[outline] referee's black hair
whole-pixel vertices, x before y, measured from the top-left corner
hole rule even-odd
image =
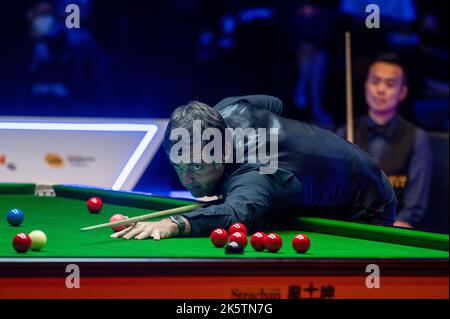
[[[369,70],[373,64],[381,62],[396,65],[402,69],[403,73],[403,83],[404,85],[408,85],[408,69],[406,65],[398,54],[394,52],[385,52],[378,55],[374,58],[371,61],[369,65]]]

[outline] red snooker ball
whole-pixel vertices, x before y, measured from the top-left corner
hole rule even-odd
[[[110,223],[126,219],[128,218],[121,214],[116,214],[112,216],[109,221]],[[123,230],[129,226],[125,224],[122,225],[120,225],[112,226],[113,231],[118,232]]]
[[[92,197],[87,200],[87,209],[92,213],[98,213],[102,208],[103,204],[102,200],[98,197]]]
[[[265,248],[265,243],[264,245],[265,238],[267,235],[263,232],[258,232],[254,234],[251,237],[250,241],[253,248],[257,251],[263,251]]]
[[[270,233],[272,234],[267,235],[264,241],[265,248],[270,252],[277,252],[282,246],[282,239],[279,235],[275,233]]]
[[[31,238],[26,234],[24,233],[18,233],[13,239],[13,246],[16,251],[20,253],[24,253],[28,251],[30,248],[32,244]]]
[[[304,234],[298,234],[293,238],[292,245],[294,249],[295,250],[299,253],[305,253],[310,247],[310,240],[308,236]]]
[[[225,246],[227,242],[228,238],[228,232],[224,229],[218,229],[220,228],[213,230],[210,235],[211,242],[215,245],[213,246],[215,246],[220,248]]]
[[[229,233],[231,234],[235,232],[241,232],[245,234],[247,234],[247,229],[245,225],[241,223],[235,223],[231,225],[229,229]]]
[[[233,232],[229,237],[229,241],[232,242],[232,241],[236,242],[240,244],[245,248],[247,246],[248,242],[248,240],[245,233],[241,232]]]

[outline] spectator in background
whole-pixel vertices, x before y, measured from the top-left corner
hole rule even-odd
[[[355,143],[373,156],[383,171],[388,175],[389,179],[395,190],[398,201],[396,226],[412,228],[418,226],[426,209],[429,195],[430,183],[432,172],[432,159],[431,150],[426,132],[403,119],[398,113],[398,107],[408,94],[408,87],[406,70],[398,56],[393,53],[385,53],[374,59],[370,66],[365,83],[365,95],[368,108],[368,115],[356,120],[354,126]],[[341,128],[337,133],[344,137],[346,133],[346,128]]]
[[[21,80],[21,89],[19,93],[20,98],[24,104],[35,104],[38,115],[66,115],[70,113],[74,115],[81,115],[85,112],[90,115],[94,115],[89,107],[101,108],[110,92],[108,83],[110,75],[106,57],[87,29],[83,22],[80,29],[67,29],[65,25],[65,7],[61,3],[50,1],[34,1],[27,12],[27,18],[29,22],[29,34],[25,42],[25,51],[22,62],[23,68],[23,76]],[[88,1],[83,1],[84,6],[88,6]],[[80,16],[83,17],[83,10]]]
[[[332,25],[332,17],[325,8],[314,4],[314,1],[304,1],[298,8],[294,25],[295,34],[297,46],[297,61],[298,77],[294,95],[294,101],[297,108],[302,109],[310,108],[310,113],[312,121],[319,125],[329,128],[333,127],[333,120],[325,111],[323,105],[324,85],[327,68],[328,54],[327,49],[330,42],[330,33]]]

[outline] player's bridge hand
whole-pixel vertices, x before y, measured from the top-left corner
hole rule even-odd
[[[176,225],[168,219],[164,219],[156,222],[140,222],[133,224],[129,227],[121,231],[115,233],[110,236],[114,238],[133,239],[141,240],[149,238],[153,238],[154,240],[158,240],[171,237],[176,236],[178,231],[177,225]]]

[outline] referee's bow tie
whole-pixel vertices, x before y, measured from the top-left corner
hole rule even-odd
[[[375,135],[380,135],[390,138],[393,136],[394,131],[394,127],[390,126],[392,125],[386,124],[388,125],[379,126],[381,125],[369,125],[368,128],[368,132]]]

